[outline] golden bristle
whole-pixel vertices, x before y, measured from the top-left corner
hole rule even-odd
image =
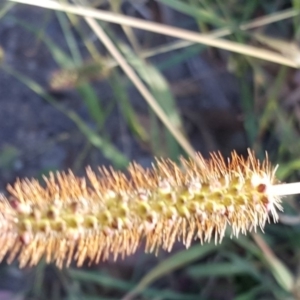
[[[251,151],[246,160],[234,152],[226,162],[218,153],[211,154],[211,159],[205,160],[199,153],[195,161],[191,160],[181,159],[182,169],[170,160],[160,159],[152,169],[145,169],[133,162],[128,168],[129,176],[111,169],[100,168],[101,176],[97,176],[89,167],[87,171],[87,179],[75,177],[72,172],[52,174],[45,179],[45,188],[36,180],[17,180],[13,186],[7,186],[12,199],[8,201],[3,195],[0,202],[0,262],[6,255],[9,263],[17,257],[21,266],[37,264],[43,256],[48,263],[54,262],[60,267],[70,264],[74,258],[80,266],[85,261],[97,263],[110,257],[126,256],[135,252],[141,241],[145,239],[147,252],[156,251],[161,248],[170,251],[176,240],[180,240],[188,248],[194,238],[198,238],[202,243],[214,239],[219,243],[223,238],[228,224],[232,229],[232,234],[236,236],[259,227],[263,229],[271,211],[274,222],[278,219],[276,210],[280,208],[280,199],[270,193],[270,188],[274,183],[274,172],[266,158],[261,164]]]

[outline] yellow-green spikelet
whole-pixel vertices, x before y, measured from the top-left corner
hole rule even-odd
[[[45,188],[36,180],[18,180],[14,185],[8,187],[11,197],[10,202],[3,197],[0,202],[0,262],[7,254],[9,263],[18,256],[21,266],[37,264],[43,255],[47,262],[54,262],[60,267],[64,264],[69,265],[74,258],[80,266],[84,261],[97,262],[108,259],[111,254],[116,258],[134,253],[142,240],[146,238],[146,251],[155,251],[161,248],[170,251],[176,240],[181,241],[188,248],[193,238],[199,238],[201,242],[206,242],[213,238],[217,241],[222,241],[227,224],[231,227],[234,236],[259,227],[263,228],[271,211],[273,218],[277,222],[276,208],[280,208],[280,200],[269,194],[268,187],[274,183],[274,173],[267,159],[261,164],[250,151],[246,160],[233,152],[227,163],[219,154],[213,153],[208,161],[199,154],[196,161],[181,159],[181,169],[171,161],[163,159],[159,160],[153,169],[145,169],[134,163],[128,168],[129,178],[121,172],[100,168],[100,178],[88,167],[87,172],[88,179],[75,177],[72,172],[52,174],[45,181]]]

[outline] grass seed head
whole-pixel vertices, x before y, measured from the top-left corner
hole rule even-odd
[[[89,167],[87,171],[87,179],[74,177],[73,172],[52,174],[45,179],[45,186],[34,180],[17,180],[13,186],[8,186],[8,190],[11,195],[11,202],[2,195],[0,201],[0,261],[6,256],[9,262],[18,257],[21,266],[37,264],[43,256],[48,263],[54,262],[60,267],[70,264],[74,258],[80,266],[84,261],[97,262],[108,259],[112,255],[115,259],[119,256],[123,257],[135,252],[142,239],[146,239],[146,252],[156,251],[161,248],[170,252],[176,240],[180,240],[186,247],[190,246],[192,239],[197,238],[203,243],[214,239],[218,243],[223,239],[227,225],[231,227],[233,235],[237,236],[258,227],[264,228],[270,212],[273,218],[277,222],[277,210],[280,206],[280,199],[269,193],[269,187],[275,183],[274,173],[267,159],[261,163],[255,158],[253,153],[249,151],[249,157],[245,159],[233,152],[227,162],[217,153],[211,154],[211,158],[206,160],[199,154],[196,161],[181,159],[182,168],[167,160],[158,160],[155,168],[146,170],[134,163],[128,167],[129,176],[111,169],[101,168],[99,177]]]

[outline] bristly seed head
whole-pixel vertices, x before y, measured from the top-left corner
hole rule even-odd
[[[268,188],[275,183],[274,173],[267,159],[261,163],[255,158],[253,153],[249,151],[249,156],[246,160],[233,152],[230,159],[225,161],[220,154],[213,153],[208,161],[199,154],[195,161],[181,159],[182,169],[169,160],[157,160],[157,166],[149,171],[134,163],[128,168],[129,178],[122,173],[101,167],[99,177],[88,167],[87,172],[88,182],[83,178],[76,178],[72,172],[52,174],[45,180],[45,187],[35,180],[19,180],[12,186],[7,186],[12,200],[8,200],[0,194],[0,261],[8,254],[9,263],[18,256],[21,266],[34,265],[44,256],[47,262],[55,262],[59,267],[70,264],[74,258],[79,266],[86,260],[96,263],[107,258],[129,255],[135,252],[142,239],[146,239],[146,252],[155,251],[160,248],[170,251],[175,241],[180,239],[188,248],[192,239],[198,237],[202,243],[214,239],[220,242],[224,236],[226,227],[230,225],[234,236],[258,228],[263,228],[271,213],[275,222],[278,218],[276,209],[281,209],[280,199],[271,195]]]

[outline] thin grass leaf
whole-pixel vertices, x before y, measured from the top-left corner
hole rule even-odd
[[[65,37],[68,47],[72,56],[72,59],[74,63],[76,66],[80,66],[82,63],[82,58],[75,39],[74,35],[70,29],[70,25],[67,19],[66,13],[56,12],[56,15],[58,19]]]
[[[211,243],[210,244],[196,245],[188,249],[175,254],[169,258],[165,259],[164,261],[154,268],[145,276],[141,280],[130,293],[129,293],[121,300],[126,300],[133,299],[133,297],[140,293],[145,289],[152,283],[157,280],[161,277],[186,265],[204,257],[214,251],[219,250],[221,246],[217,246]]]
[[[43,286],[43,282],[45,279],[45,269],[46,265],[44,260],[42,260],[37,266],[35,270],[34,276],[34,278],[35,276],[33,285],[32,290],[34,296],[39,297],[41,294],[42,296]]]
[[[232,240],[234,241],[234,242],[245,250],[248,252],[246,253],[250,253],[256,257],[260,259],[262,258],[262,254],[260,249],[258,247],[249,237],[245,236],[241,236],[237,239]]]
[[[279,141],[282,149],[288,149],[288,152],[293,154],[298,155],[298,154],[300,150],[300,145],[299,134],[297,129],[294,125],[295,121],[295,117],[289,113],[279,108],[274,112],[275,123],[274,134]]]
[[[125,88],[121,83],[121,79],[118,73],[119,72],[112,72],[112,73],[109,80],[112,87],[112,89],[116,99],[118,100],[118,105],[120,105],[121,111],[128,125],[131,130],[140,140],[144,142],[148,142],[149,140],[149,136],[145,129],[142,127],[138,120],[138,119],[137,115],[132,106],[128,98],[128,96],[127,92]]]
[[[240,294],[234,298],[236,299],[234,300],[246,300],[261,299],[259,298],[258,298],[260,294],[264,293],[262,292],[267,292],[267,290],[265,286],[261,285],[259,285],[244,293]]]
[[[286,179],[287,178],[293,174],[294,172],[299,171],[300,167],[300,158],[299,160],[298,158],[288,162],[280,163],[280,168],[277,173],[278,178],[282,180]]]
[[[92,118],[97,124],[99,129],[103,127],[107,114],[103,107],[101,106],[99,97],[97,95],[93,87],[88,83],[82,83],[76,87],[77,91],[81,95],[83,100],[87,107],[89,114]]]
[[[82,97],[86,105],[91,116],[97,123],[100,129],[103,125],[105,117],[105,113],[102,107],[101,107],[99,99],[91,85],[87,83],[82,83],[77,86],[77,90]],[[77,60],[70,59],[69,55],[63,51],[60,47],[49,38],[44,35],[40,37],[50,51],[55,61],[59,64],[61,68],[72,70],[75,72],[77,71],[76,65],[81,62],[80,56],[78,59],[78,54],[74,54]],[[35,34],[39,34],[37,30],[29,24],[22,22],[20,24],[30,31]],[[70,38],[70,32],[65,29],[65,35]],[[71,42],[70,47],[72,47],[75,42]],[[99,73],[101,70],[100,65],[99,67]],[[64,24],[64,28],[68,25]]]
[[[133,48],[136,53],[139,53],[141,47],[140,47],[138,39],[134,31],[130,26],[122,25],[121,25],[124,32],[132,48]],[[123,14],[121,6],[122,2],[120,1],[111,1],[111,11],[113,12]],[[81,3],[78,1],[77,1],[77,2]]]
[[[71,278],[77,280],[81,282],[95,283],[106,287],[116,289],[120,291],[129,291],[133,289],[133,284],[128,281],[124,280],[117,279],[114,277],[112,277],[107,274],[103,272],[94,272],[71,269],[68,272]],[[152,288],[144,289],[141,294],[146,297],[161,297],[161,299],[185,300],[199,300],[199,297],[196,295],[187,295],[171,291],[172,290],[160,290]]]
[[[97,122],[99,128],[102,128],[104,121],[105,117],[105,113],[102,108],[100,104],[99,99],[96,94],[92,86],[86,82],[82,82],[84,83],[79,84],[76,88],[81,95],[88,109],[89,113],[93,119]],[[65,15],[59,12],[57,12],[58,19],[62,28],[63,32],[71,53],[74,64],[84,72],[84,68],[81,67],[83,63],[82,58],[75,39],[74,35],[70,29],[70,25]],[[51,46],[51,52],[53,53],[59,51],[58,46],[54,43],[52,43],[48,46]],[[89,68],[91,69],[94,65],[85,67],[87,75],[88,77]],[[99,67],[95,66],[99,73],[101,72],[101,68],[99,63]],[[67,67],[63,64],[60,64],[62,68]],[[66,54],[65,56],[65,60],[69,60]],[[74,73],[78,70],[74,69]],[[91,70],[91,72],[95,72],[95,70]],[[65,54],[62,51],[61,55]],[[56,62],[60,63],[60,60]]]
[[[10,12],[10,8],[11,10],[15,5],[15,3],[9,2],[4,2],[6,3],[2,6],[4,7],[0,6],[0,19],[6,15],[9,10]]]
[[[218,262],[208,263],[197,265],[192,266],[188,268],[187,273],[191,276],[195,278],[201,277],[216,276],[228,277],[245,274],[246,275],[251,275],[255,279],[261,281],[262,277],[258,271],[253,264],[248,261],[237,256],[229,252],[226,256],[230,258],[230,262]]]
[[[267,94],[268,100],[263,112],[264,113],[260,116],[259,123],[259,127],[258,132],[262,132],[260,131],[263,130],[268,127],[269,123],[273,120],[274,120],[274,114],[276,117],[276,112],[280,109],[279,105],[278,96],[280,94],[280,90],[283,85],[286,81],[287,75],[287,70],[288,69],[283,66],[282,66],[277,73],[278,74],[275,79],[269,90],[268,89]]]
[[[235,239],[235,242],[245,249],[245,251],[250,252],[261,261],[261,263],[265,265],[269,263],[267,262],[264,254],[258,246],[254,243],[247,237],[242,237],[242,235],[239,239]],[[281,284],[280,287],[274,283],[274,280],[272,280],[266,276],[263,276],[260,281],[262,283],[262,287],[267,291],[271,292],[273,294],[274,298],[279,300],[284,299],[282,295],[285,294],[286,297],[286,289],[284,288],[285,291],[281,290],[282,286]],[[276,282],[282,282],[282,279],[280,275],[278,277],[278,267],[277,270],[275,265],[275,269],[274,273],[276,274],[275,277],[278,281]],[[284,273],[282,273],[282,276],[285,276],[287,274],[286,280],[290,282],[291,277],[289,272],[286,273],[284,269]],[[267,270],[270,270],[268,266],[268,264],[267,266]],[[282,285],[285,285],[284,281]],[[246,297],[247,293],[245,296]]]
[[[234,264],[230,262],[221,262],[219,263],[210,263],[189,268],[187,272],[189,276],[196,278],[201,277],[207,277],[211,276],[216,277],[222,276],[223,277],[230,277],[234,275],[249,274],[253,274],[243,266]]]
[[[156,100],[133,69],[127,62],[126,60],[103,29],[99,25],[95,20],[91,18],[85,17],[85,19],[88,24],[110,53],[119,64],[124,72],[144,98],[148,104],[155,113],[181,146],[186,152],[190,157],[195,158],[195,152],[193,148],[186,138],[169,120],[165,113],[162,109],[158,104]]]
[[[39,31],[34,27],[26,22],[22,21],[11,16],[8,18],[10,19],[15,23],[19,25],[23,28],[30,32],[32,32],[35,36],[40,37],[40,38],[45,44],[50,52],[51,52],[52,56],[57,63],[58,64],[62,67],[67,69],[71,69],[75,67],[74,62],[69,56],[66,52],[65,52],[48,37],[45,35],[39,36]]]
[[[150,89],[154,97],[159,105],[163,110],[171,123],[177,130],[182,131],[182,123],[178,111],[176,107],[176,102],[170,90],[170,88],[167,82],[163,76],[158,70],[158,69],[146,62],[141,58],[136,55],[124,44],[119,43],[118,45],[124,55],[133,68],[135,69],[142,79],[146,82]],[[179,146],[172,134],[165,130],[165,134],[167,143],[167,152],[170,158],[175,159],[179,156],[180,152]]]
[[[82,121],[80,117],[73,111],[69,111],[68,109],[67,113],[68,117],[72,120],[73,120],[80,130],[87,138],[92,145],[99,149],[101,149],[101,153],[107,158],[108,158],[115,163],[114,164],[120,168],[123,168],[127,166],[129,162],[127,158],[108,141],[104,139],[98,135],[93,130],[88,127],[84,121]]]
[[[259,246],[264,256],[264,261],[266,262],[278,284],[282,287],[282,289],[288,292],[292,291],[295,280],[294,276],[293,275],[285,265],[276,257],[272,251],[259,234],[254,234],[252,235],[254,239]]]
[[[114,164],[120,168],[125,168],[128,164],[128,159],[108,141],[103,139],[87,126],[83,120],[72,110],[66,110],[65,108],[55,101],[55,99],[46,92],[42,87],[32,80],[7,66],[2,65],[3,70],[16,78],[32,90],[51,104],[57,109],[63,113],[69,118],[72,119],[81,131],[87,138],[90,142],[93,145],[100,150],[107,159],[111,160]]]
[[[184,14],[186,14],[193,17],[197,20],[201,20],[201,22],[206,22],[209,24],[219,26],[223,26],[227,25],[226,21],[219,16],[208,11],[204,9],[197,7],[191,3],[175,0],[160,0],[158,1],[162,3]]]
[[[206,35],[179,28],[153,22],[146,21],[136,18],[134,18],[119,14],[115,14],[110,12],[93,9],[86,7],[65,4],[54,1],[49,1],[45,0],[41,1],[31,0],[9,0],[11,1],[21,3],[25,3],[29,5],[33,5],[50,9],[55,10],[63,11],[83,16],[87,19],[89,19],[88,23],[91,23],[95,19],[119,24],[126,25],[145,30],[174,37],[192,41],[221,49],[249,56],[255,57],[263,60],[270,61],[283,65],[298,68],[300,63],[284,56],[274,52],[264,49],[238,43],[227,40],[219,39]]]
[[[91,142],[92,145],[101,150],[104,156],[108,158],[113,161],[115,165],[123,168],[128,164],[128,160],[114,147],[108,141],[103,139],[98,135],[86,126],[84,122],[77,115],[72,112],[66,112],[67,116],[73,118],[71,119],[75,122],[82,132],[82,133],[87,135],[87,139]],[[91,116],[97,123],[100,129],[102,127],[106,116],[105,112],[101,106],[98,98],[93,88],[87,83],[82,83],[76,88],[81,95],[86,105]],[[61,67],[66,68],[74,68],[75,64],[73,60],[63,51],[49,38],[45,36],[41,36],[42,40],[47,46],[54,58]],[[38,33],[33,27],[23,22],[19,23],[30,31],[36,34]],[[55,102],[54,98],[52,102],[51,100],[52,106]],[[42,92],[44,95],[45,91]]]
[[[4,145],[0,148],[0,168],[3,170],[12,168],[15,161],[20,155],[20,150],[12,145],[8,144]]]

